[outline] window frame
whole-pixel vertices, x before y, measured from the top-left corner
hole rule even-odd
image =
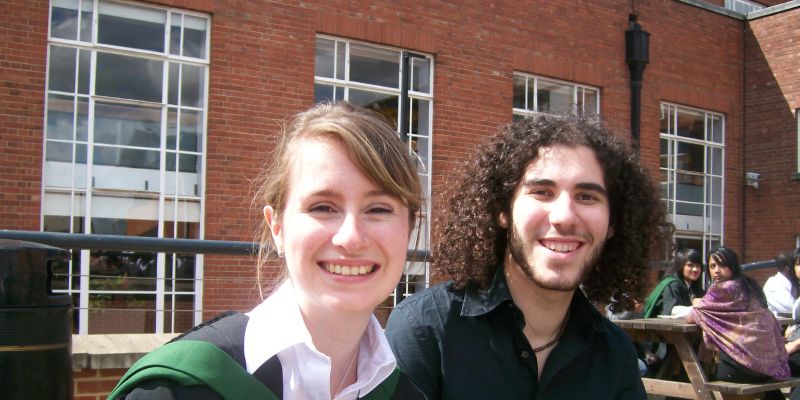
[[[45,88],[42,172],[42,211],[40,215],[40,230],[45,231],[47,217],[61,215],[48,213],[46,198],[52,195],[70,195],[68,232],[92,232],[92,218],[101,218],[93,213],[93,197],[123,198],[128,196],[158,202],[154,221],[158,227],[158,237],[165,237],[168,224],[173,224],[169,231],[173,237],[188,229],[186,224],[196,223],[196,239],[204,238],[204,218],[205,214],[208,110],[210,63],[211,15],[182,9],[128,1],[108,0],[77,0],[76,34],[73,39],[53,36],[53,10],[60,0],[50,0],[48,11],[48,38]],[[66,288],[53,291],[77,296],[78,334],[89,334],[90,310],[99,309],[91,307],[90,295],[104,294],[135,295],[153,295],[155,308],[140,311],[155,312],[155,333],[176,332],[175,316],[180,310],[175,307],[177,296],[193,296],[192,325],[202,322],[203,296],[203,254],[194,255],[193,291],[180,291],[175,281],[179,254],[171,254],[172,262],[167,266],[167,253],[156,253],[156,290],[103,290],[90,287],[92,250],[78,250],[69,265]],[[161,101],[152,101],[96,95],[97,59],[99,53],[128,56],[161,62]],[[99,43],[98,38],[99,11],[101,3],[112,3],[165,13],[163,36],[164,50],[160,52]],[[94,186],[94,170],[101,165],[94,163],[95,146],[109,148],[154,151],[158,153],[158,188],[150,191],[146,182],[144,189],[128,189],[98,188]],[[98,103],[115,106],[151,107],[159,113],[159,147],[144,147],[127,144],[109,144],[95,141],[95,111]],[[48,185],[48,142],[61,142],[73,144],[73,152],[70,164],[72,169],[70,187],[56,187]],[[197,106],[188,106],[180,102],[185,83],[181,75],[185,68],[178,68],[176,104],[170,103],[169,92],[170,68],[173,64],[198,66],[202,71],[202,85],[198,85],[197,90],[202,92],[202,99]],[[48,137],[49,104],[52,94],[72,98],[72,140],[61,140]],[[74,88],[72,92],[51,90],[51,53],[55,47],[67,48],[75,52]],[[185,51],[184,42],[187,16],[204,20],[205,35],[201,58],[180,55]],[[197,145],[194,150],[182,150],[179,141],[183,131],[180,127],[182,112],[202,113],[202,119],[198,118],[196,126],[202,130],[195,139]],[[194,187],[194,194],[181,194],[179,158],[186,154],[195,157]],[[84,50],[89,52],[88,93],[81,93],[79,87],[81,54]],[[86,117],[87,138],[82,141],[77,138],[79,120],[78,107],[80,101],[85,101],[88,109]],[[175,16],[180,18],[181,35],[178,54],[173,54],[171,35]],[[178,212],[193,203],[198,211],[197,220],[178,218]],[[176,119],[174,149],[167,143],[170,126],[169,116],[173,113]],[[84,13],[87,9],[91,9],[90,38],[83,37]],[[82,163],[77,160],[75,150],[79,144],[86,146],[86,158]],[[83,186],[76,186],[76,174],[81,165],[85,168]],[[168,154],[174,154],[176,168],[167,170]],[[166,288],[164,279],[172,279],[171,289]],[[164,307],[167,296],[172,300],[171,307]],[[77,218],[82,218],[81,227],[75,226]],[[76,204],[77,196],[83,199],[82,204]],[[79,269],[76,286],[74,274]],[[167,190],[168,181],[173,186]],[[167,278],[168,268],[172,278]]]
[[[428,234],[430,230],[431,210],[430,206],[433,152],[434,84],[435,58],[429,54],[408,51],[401,48],[349,39],[330,35],[318,34],[315,38],[315,47],[319,39],[334,41],[332,77],[314,75],[314,86],[319,84],[333,86],[333,101],[350,99],[350,90],[359,90],[396,96],[398,106],[396,119],[393,121],[397,130],[418,160],[422,168],[418,170],[418,175],[422,181],[423,191],[426,195],[424,207],[419,213],[421,222],[412,230],[412,239],[421,228],[418,250],[427,250],[429,246]],[[350,67],[351,45],[370,47],[380,50],[387,50],[397,52],[398,74],[398,87],[390,87],[361,82],[352,79]],[[404,271],[404,278],[392,294],[392,305],[395,305],[418,290],[430,285],[430,266],[428,261],[417,263],[408,262]],[[428,64],[428,92],[414,90],[414,58],[424,58]],[[427,133],[413,133],[414,109],[413,102],[427,102],[427,111],[428,117],[424,128]],[[405,73],[404,68],[406,56],[411,57],[407,64],[409,66],[407,86],[408,99],[403,99]],[[413,146],[421,140],[427,141],[426,153],[421,156]],[[340,54],[337,49],[341,43],[345,46],[343,53],[345,60],[339,63]],[[416,282],[412,285],[410,276],[420,277],[424,275],[424,283]],[[401,128],[404,111],[407,111],[407,126]],[[346,70],[340,76],[338,68],[342,64]],[[337,88],[342,88],[342,98],[337,96]],[[410,274],[411,271],[419,272],[422,267],[424,274]],[[317,61],[315,56],[315,66]]]
[[[597,100],[595,113],[589,115],[599,118],[601,110],[601,91],[599,87],[537,75],[518,71],[513,71],[512,87],[517,77],[521,77],[525,79],[525,101],[524,108],[514,107],[512,100],[512,113],[516,116],[534,116],[542,114],[553,115],[557,115],[560,113],[555,113],[539,111],[537,94],[538,92],[538,85],[540,80],[556,83],[571,87],[572,95],[572,102],[570,105],[571,110],[569,112],[573,113],[577,111],[579,90],[594,90],[597,94]],[[528,109],[528,102],[529,84],[532,80],[534,85],[532,91],[534,104],[532,109]],[[584,110],[580,110],[581,114],[585,114],[585,92],[583,92],[583,100]]]
[[[662,144],[666,141],[668,154],[658,153],[662,161],[666,156],[667,162],[666,167],[659,163],[659,170],[662,177],[666,174],[667,181],[660,180],[660,186],[667,186],[666,190],[662,190],[660,197],[667,205],[668,218],[676,225],[675,237],[702,240],[703,246],[702,253],[707,254],[710,249],[723,244],[725,220],[724,214],[726,177],[725,172],[725,143],[726,119],[724,114],[708,110],[662,101],[660,105],[660,113],[667,113],[667,133],[659,129],[659,137]],[[702,231],[690,229],[688,222],[685,230],[678,226],[678,191],[679,187],[676,177],[678,173],[701,177],[703,178],[703,202],[680,201],[680,203],[698,205],[702,207]],[[703,146],[703,173],[678,169],[678,145],[683,144]],[[691,113],[700,113],[703,117],[704,135],[703,139],[682,136],[677,133],[678,116],[680,111]],[[715,142],[713,130],[709,131],[709,127],[718,118],[721,130],[719,141]],[[722,156],[718,166],[719,174],[714,173],[710,166],[714,159],[713,153]],[[719,203],[713,203],[715,182],[719,184]],[[713,209],[717,209],[719,217],[717,223]],[[719,225],[719,232],[714,231],[715,225]],[[664,197],[665,192],[668,197]]]

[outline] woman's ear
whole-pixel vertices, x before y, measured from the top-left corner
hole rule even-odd
[[[278,214],[272,206],[266,205],[263,210],[264,216],[266,222],[269,227],[271,233],[276,247],[276,252],[280,254],[284,253],[283,252],[282,233],[282,225],[279,218]]]

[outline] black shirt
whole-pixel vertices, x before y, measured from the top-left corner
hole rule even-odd
[[[435,286],[400,303],[392,312],[387,324],[386,333],[401,370],[431,399],[647,399],[639,374],[636,352],[628,336],[618,327],[600,315],[580,291],[576,291],[571,302],[569,317],[563,337],[548,357],[542,375],[539,380],[536,356],[523,333],[524,321],[521,312],[513,302],[503,273],[501,267],[489,288],[481,289],[469,286],[463,290],[454,290],[449,282]]]

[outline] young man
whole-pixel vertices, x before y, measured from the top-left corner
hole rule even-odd
[[[625,333],[598,313],[589,300],[605,302],[618,290],[638,294],[645,281],[648,249],[660,236],[672,233],[650,177],[628,146],[598,125],[578,119],[541,117],[512,123],[468,161],[460,182],[455,185],[433,251],[436,265],[453,279],[402,302],[391,314],[386,331],[400,367],[430,399],[646,399],[639,375],[636,351]]]

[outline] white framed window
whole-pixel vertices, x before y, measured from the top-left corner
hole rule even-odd
[[[540,113],[556,114],[579,113],[588,116],[600,116],[600,92],[598,88],[579,84],[515,72],[513,78],[513,111],[515,118],[520,116],[533,115]]]
[[[746,14],[752,11],[756,11],[765,8],[765,6],[756,2],[747,0],[725,0],[725,8],[739,13]]]
[[[723,235],[725,124],[724,115],[703,110],[662,102],[660,113],[660,174],[661,198],[666,203],[669,215],[676,228],[676,241],[681,245],[691,246],[704,254],[723,243]]]
[[[210,21],[207,15],[176,9],[112,0],[52,0],[50,6],[46,111],[45,115],[42,218],[42,231],[198,239],[203,237],[204,178]],[[95,251],[75,251],[71,262],[56,269],[55,291],[72,294],[78,315],[76,330],[80,333],[145,333],[180,332],[200,322],[202,305],[202,255]]]
[[[416,247],[421,250],[429,250],[428,237],[429,228],[432,148],[433,78],[434,61],[430,55],[418,54],[400,49],[321,35],[316,37],[315,68],[315,102],[347,100],[351,103],[371,109],[381,114],[396,127],[418,161],[418,173],[425,196],[426,208],[421,213],[423,223],[415,227],[412,238],[421,230],[421,241]],[[429,285],[429,263],[408,263],[403,279],[394,295],[394,304]]]

